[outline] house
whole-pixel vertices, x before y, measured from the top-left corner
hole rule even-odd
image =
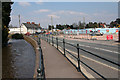
[[[26,23],[22,23],[21,25],[22,31],[23,29],[22,33],[25,34],[28,32],[31,34],[33,34],[37,32],[41,32],[42,27],[41,29],[40,24],[35,24],[33,21],[32,23],[28,22]]]

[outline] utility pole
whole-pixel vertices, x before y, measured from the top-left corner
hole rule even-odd
[[[85,30],[85,17],[83,17],[83,24]]]
[[[120,0],[118,3],[118,18],[120,18]],[[119,29],[119,34],[118,32],[119,40],[118,40],[120,43],[120,26]],[[120,25],[120,24],[119,23],[119,25]]]
[[[53,20],[51,15],[51,25],[52,35],[53,33]]]
[[[20,33],[21,35],[21,31],[20,20],[20,14],[17,16],[19,17],[19,21]]]

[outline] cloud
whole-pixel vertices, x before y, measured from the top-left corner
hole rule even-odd
[[[35,3],[39,5],[43,4],[43,0],[39,0],[36,2]]]
[[[81,12],[69,11],[67,12],[73,15],[88,15],[85,13]]]
[[[34,3],[39,4],[41,5],[43,2],[43,0],[38,0],[38,1]]]
[[[52,16],[54,18],[59,18],[61,17],[53,14],[51,14],[46,16],[51,17]]]
[[[88,14],[82,12],[70,11],[60,10],[62,11],[53,12],[53,14],[61,14],[64,15],[62,14],[67,15],[69,14],[70,15],[78,15],[87,16]]]
[[[28,2],[19,2],[18,4],[21,6],[29,6],[32,5]]]
[[[39,13],[48,12],[51,10],[45,9],[42,9],[34,11],[35,13]]]

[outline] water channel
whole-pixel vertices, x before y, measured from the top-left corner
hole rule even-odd
[[[30,44],[24,40],[14,40],[13,39],[9,40],[9,42],[10,43],[6,48],[5,46],[2,50],[2,78],[33,78],[34,71],[35,65],[35,52],[32,46],[30,45],[32,44]]]

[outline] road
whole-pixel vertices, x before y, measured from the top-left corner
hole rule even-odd
[[[81,48],[93,53],[107,59],[119,64],[120,64],[119,60],[120,56],[119,57],[120,53],[118,51],[118,49],[119,45],[106,45],[107,41],[102,41],[102,43],[104,42],[105,44],[95,43],[86,42],[73,40],[67,40],[66,38],[65,42],[75,45],[79,44],[79,45]],[[80,51],[80,59],[87,64],[92,68],[102,75],[106,78],[118,78],[119,76],[120,67],[119,69],[118,66],[115,65],[103,60],[93,56],[81,50]],[[65,44],[66,50],[67,50],[73,54],[77,57],[77,50],[76,48],[71,46],[67,44]],[[101,78],[95,74],[95,73],[90,70],[82,64],[81,64],[85,69],[88,73],[90,73],[93,77],[97,78]],[[59,38],[58,45],[59,45],[59,49],[64,50],[62,49],[63,47],[62,38]],[[56,43],[56,39],[54,39],[54,43]],[[71,59],[73,59],[77,62],[74,58]],[[53,39],[49,40],[52,42],[51,40]],[[67,52],[66,53],[67,55]]]

